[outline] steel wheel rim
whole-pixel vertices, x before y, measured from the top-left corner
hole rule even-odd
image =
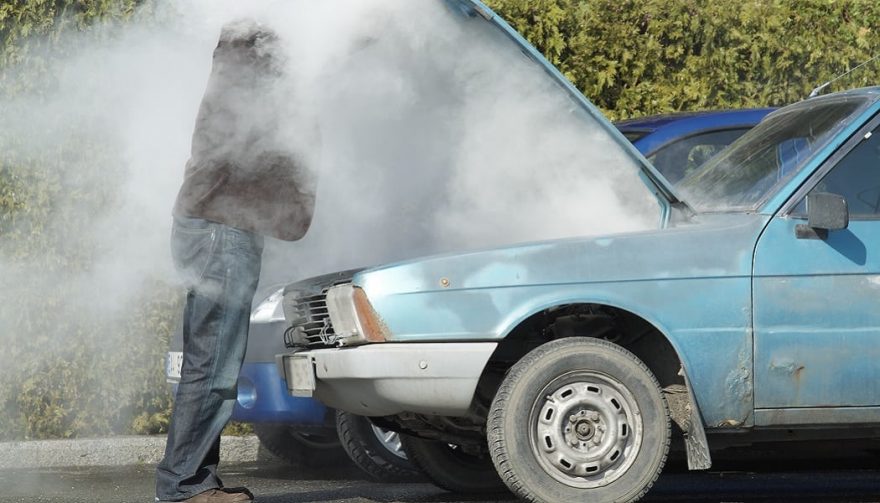
[[[531,450],[543,470],[557,481],[574,488],[593,488],[608,485],[626,473],[638,454],[644,435],[640,411],[632,393],[617,379],[600,372],[582,370],[568,373],[555,379],[543,388],[533,403],[529,418],[529,437]]]
[[[399,434],[394,431],[381,428],[371,423],[371,428],[377,439],[384,448],[400,459],[407,460],[407,457],[401,443]]]

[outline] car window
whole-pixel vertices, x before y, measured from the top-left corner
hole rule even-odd
[[[812,189],[810,193],[831,193],[843,196],[846,200],[851,219],[867,219],[880,217],[880,127],[878,127],[851,151]],[[792,215],[797,216],[806,216],[806,198],[798,204]]]
[[[745,133],[750,128],[741,128],[706,132],[685,138],[666,145],[649,155],[648,159],[661,174],[673,185],[692,173],[705,162]]]
[[[776,192],[801,169],[811,157],[831,140],[869,105],[869,101],[863,97],[846,96],[833,99],[805,101],[772,114],[708,162],[680,181],[677,187],[687,203],[698,212],[752,211],[757,209],[762,202]]]

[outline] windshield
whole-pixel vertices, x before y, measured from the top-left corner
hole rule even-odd
[[[867,102],[864,98],[843,97],[830,100],[811,100],[770,115],[755,128],[681,182],[678,188],[685,201],[695,210],[701,212],[745,211],[756,210],[759,204],[776,191],[796,174],[813,154],[823,146],[846,124],[849,117]]]

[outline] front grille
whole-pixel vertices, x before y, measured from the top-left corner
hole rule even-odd
[[[336,337],[332,325],[326,303],[327,292],[331,287],[347,283],[349,281],[339,281],[323,288],[319,294],[309,294],[305,292],[290,292],[283,301],[289,302],[290,311],[293,315],[291,326],[285,331],[284,338],[285,345],[289,348],[306,347],[327,347],[334,346]]]

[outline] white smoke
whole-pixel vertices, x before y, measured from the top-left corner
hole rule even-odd
[[[288,279],[437,252],[552,238],[634,230],[656,225],[656,209],[627,159],[548,75],[481,18],[464,19],[441,2],[387,1],[336,3],[331,17],[288,6],[272,26],[286,37],[293,51],[305,51],[308,62],[299,76],[320,120],[323,142],[318,208],[312,230],[303,241],[268,251],[265,262],[268,276]],[[291,18],[322,27],[317,31],[284,31]]]
[[[143,277],[157,275],[173,279],[167,249],[171,210],[187,159],[194,120],[210,69],[211,54],[223,24],[247,16],[272,27],[286,43],[292,80],[290,98],[279,104],[317,118],[323,142],[308,157],[320,173],[317,215],[308,237],[294,244],[270,243],[264,273],[284,280],[433,252],[550,238],[638,229],[655,224],[655,214],[628,161],[580,113],[548,76],[479,18],[458,22],[443,2],[408,2],[400,0],[313,2],[241,2],[204,0],[165,5],[162,23],[136,23],[109,40],[86,47],[74,57],[59,63],[57,91],[47,102],[2,104],[1,109],[23,111],[19,121],[4,121],[4,127],[20,127],[21,119],[82,123],[92,136],[112,143],[123,156],[124,177],[118,189],[121,205],[94,222],[95,235],[82,237],[103,243],[104,255],[93,272],[111,293],[133,291]],[[34,148],[58,138],[34,138]]]
[[[644,229],[658,224],[657,209],[625,155],[546,74],[480,17],[465,18],[444,2],[398,0],[274,1],[196,0],[162,2],[121,29],[102,37],[77,37],[75,54],[53,60],[47,71],[56,82],[49,94],[0,100],[0,134],[24,137],[17,149],[22,159],[67,142],[73,159],[96,145],[110,153],[89,169],[107,169],[107,204],[88,216],[90,232],[68,237],[70,244],[87,250],[91,266],[63,276],[42,274],[39,260],[0,256],[1,285],[10,295],[61,284],[75,292],[64,316],[87,315],[93,323],[124,323],[132,302],[151,281],[177,283],[168,249],[172,207],[182,181],[196,114],[210,73],[212,53],[224,23],[249,17],[274,29],[286,46],[289,79],[279,82],[279,108],[291,111],[291,123],[281,125],[292,138],[304,122],[316,121],[322,137],[303,153],[319,179],[315,218],[307,237],[293,244],[269,240],[264,256],[263,282],[272,283],[295,280],[322,273],[438,252],[542,239]],[[66,203],[75,207],[79,193],[87,193],[92,179],[58,162]],[[114,340],[107,346],[124,351],[126,340]],[[65,228],[63,211],[49,225]],[[0,318],[0,336],[11,331]],[[35,306],[45,316],[59,315]]]

